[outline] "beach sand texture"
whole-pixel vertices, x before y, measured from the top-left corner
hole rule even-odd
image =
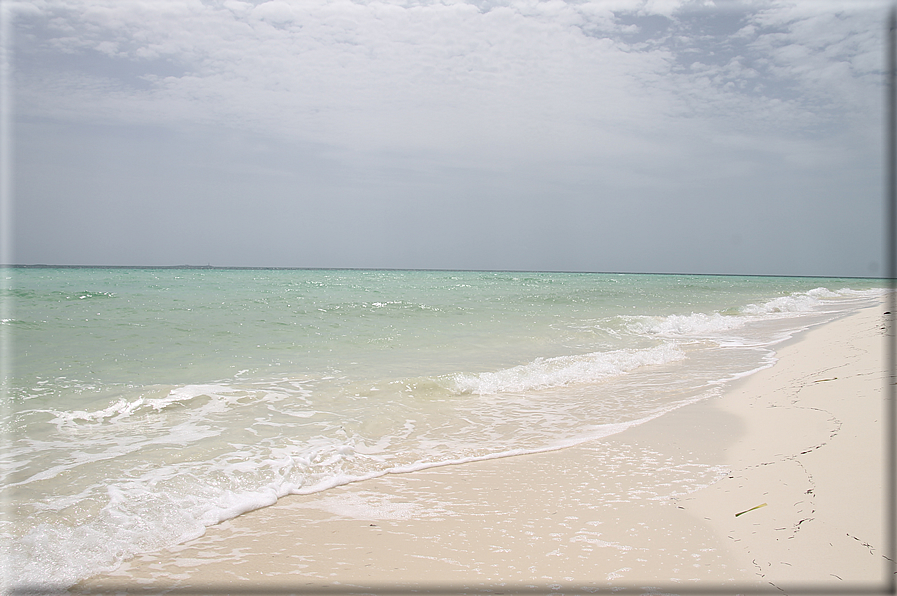
[[[79,583],[74,591],[185,589],[238,591],[269,588],[300,592],[326,588],[341,592],[419,588],[453,592],[513,589],[570,593],[615,587],[644,592],[803,591],[814,588],[829,593],[883,590],[895,566],[885,558],[884,379],[883,307],[875,307],[813,329],[779,347],[777,364],[732,384],[721,396],[686,406],[622,433],[557,451],[448,466],[406,474],[394,474],[309,495],[285,497],[276,504],[211,527],[203,537],[164,551],[138,556],[111,572]]]

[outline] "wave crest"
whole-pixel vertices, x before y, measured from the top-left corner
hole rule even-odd
[[[621,375],[643,366],[664,364],[685,358],[684,352],[673,343],[665,343],[655,347],[641,350],[627,349],[551,358],[538,358],[530,363],[492,372],[476,374],[458,373],[450,376],[453,390],[459,393],[485,395],[552,388],[574,384],[595,382],[610,377]]]

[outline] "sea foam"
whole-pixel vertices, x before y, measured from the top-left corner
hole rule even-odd
[[[686,355],[674,343],[665,343],[657,347],[640,350],[629,349],[549,358],[540,358],[530,363],[498,371],[475,374],[456,374],[449,377],[455,390],[460,393],[470,393],[484,395],[505,392],[520,392],[585,383],[593,383],[612,376],[621,375],[643,366],[663,364],[683,359]]]

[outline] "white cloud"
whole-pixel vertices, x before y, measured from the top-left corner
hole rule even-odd
[[[292,5],[283,0],[270,0],[254,7],[251,11],[249,18],[263,20],[275,25],[283,25],[294,21],[295,15]]]
[[[116,64],[57,72],[50,60],[40,72],[19,73],[22,111],[65,118],[107,119],[181,126],[196,122],[230,126],[355,151],[422,152],[461,162],[543,161],[582,162],[642,155],[674,161],[714,136],[749,131],[761,136],[802,134],[831,124],[836,118],[867,118],[878,105],[881,2],[861,6],[837,2],[837,12],[812,1],[763,3],[725,31],[712,31],[691,18],[716,14],[699,3],[674,0],[614,0],[577,3],[511,0],[488,9],[464,2],[374,2],[273,0],[253,5],[245,2],[61,0],[39,6],[43,16],[24,19],[20,30],[51,56],[53,51],[79,56],[88,65],[104,54]],[[667,29],[653,35],[642,18],[662,19]],[[162,63],[174,72],[162,76],[151,70]]]

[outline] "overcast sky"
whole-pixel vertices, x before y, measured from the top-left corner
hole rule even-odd
[[[557,270],[867,276],[883,274],[883,70],[885,1],[768,0],[739,2],[659,0],[372,0],[151,0],[2,0],[13,67],[6,86],[12,98],[13,252],[7,259],[17,263]]]

